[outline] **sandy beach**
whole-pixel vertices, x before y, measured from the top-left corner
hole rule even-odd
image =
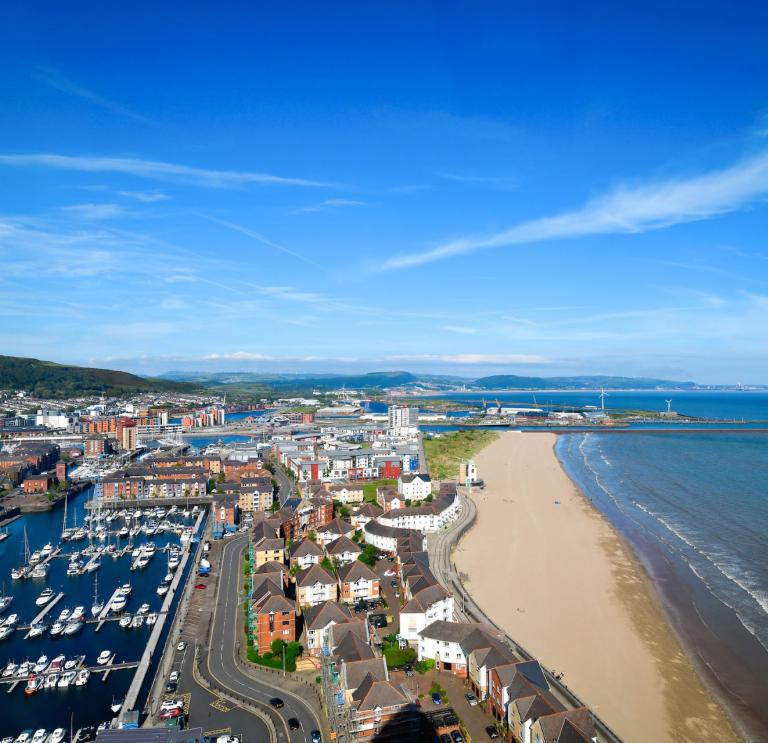
[[[486,481],[486,490],[474,492],[479,517],[453,554],[457,569],[468,577],[466,587],[484,610],[514,638],[552,670],[566,673],[563,680],[627,742],[720,741],[740,739],[719,704],[704,686],[669,625],[653,589],[625,542],[580,492],[564,472],[554,452],[555,434],[506,432],[476,457],[480,476]]]

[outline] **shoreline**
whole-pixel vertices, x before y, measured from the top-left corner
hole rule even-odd
[[[545,665],[566,673],[565,682],[626,741],[714,741],[739,739],[734,722],[695,667],[675,631],[651,579],[628,542],[571,479],[554,450],[557,437],[506,432],[475,458],[487,488],[475,496],[479,518],[454,549],[454,563],[465,576],[465,588],[498,624],[540,658]],[[496,555],[515,574],[514,584],[497,585],[487,570],[488,555]]]

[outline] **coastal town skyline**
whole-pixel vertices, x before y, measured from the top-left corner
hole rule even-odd
[[[485,13],[464,8],[396,5],[383,9],[353,7],[241,8],[232,15],[201,7],[179,19],[138,4],[128,19],[115,8],[70,8],[49,8],[43,18],[21,4],[6,11],[14,34],[1,49],[0,90],[6,103],[0,123],[0,260],[0,344],[6,354],[151,374],[177,370],[248,370],[290,372],[407,370],[475,377],[496,373],[543,376],[604,374],[734,385],[768,383],[768,354],[758,341],[768,320],[768,271],[764,242],[768,165],[763,8],[682,5],[652,12],[602,5],[589,12],[558,3],[548,12],[490,2]]]

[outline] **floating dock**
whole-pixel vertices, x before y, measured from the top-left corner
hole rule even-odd
[[[103,608],[98,617],[98,623],[95,629],[97,632],[100,630],[107,619],[107,616],[110,610],[112,603],[117,597],[120,591],[120,587],[118,587],[113,593],[109,600],[105,604]]]
[[[64,596],[64,592],[61,592],[53,598],[46,604],[38,615],[33,619],[29,628],[31,629],[31,625],[39,623],[50,611]],[[23,639],[27,639],[29,636],[29,632],[28,632]]]

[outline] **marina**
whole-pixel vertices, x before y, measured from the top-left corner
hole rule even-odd
[[[85,505],[93,490],[89,490],[69,501],[63,521],[61,510],[24,515],[9,526],[9,537],[0,543],[0,562],[7,571],[13,566],[26,568],[26,576],[12,581],[7,573],[4,598],[14,605],[0,616],[0,681],[6,693],[20,700],[18,704],[6,706],[0,720],[0,737],[15,736],[30,726],[54,729],[65,725],[69,736],[70,714],[75,709],[74,730],[105,723],[114,717],[115,699],[124,700],[131,689],[131,705],[141,709],[146,675],[152,675],[167,633],[166,616],[173,615],[182,584],[190,573],[189,549],[198,541],[191,538],[205,519],[205,509],[184,516],[185,508],[143,508],[141,513],[122,508],[107,512]],[[45,667],[30,678],[28,674],[48,656],[58,661],[59,655],[81,659],[75,668],[61,669]],[[139,569],[131,570],[137,558],[132,555],[137,548],[145,561]],[[45,565],[45,573],[33,578],[31,570]],[[15,665],[25,673],[1,675]],[[172,558],[180,563],[175,572],[168,567]],[[129,619],[126,630],[119,627],[122,617]]]

